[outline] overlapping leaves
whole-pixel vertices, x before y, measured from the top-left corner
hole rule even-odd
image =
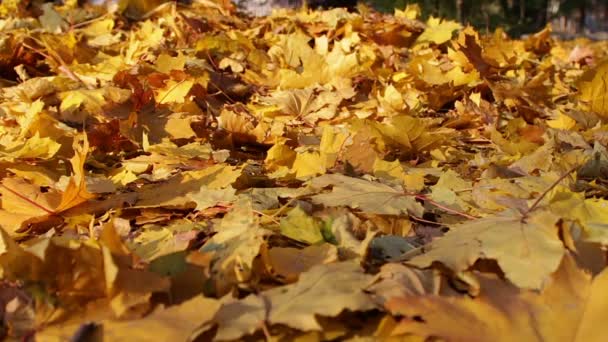
[[[598,325],[608,301],[600,290],[605,282],[608,193],[606,114],[606,42],[564,42],[553,39],[549,28],[522,40],[509,38],[501,29],[486,36],[452,21],[435,18],[419,21],[420,9],[413,5],[387,16],[361,6],[356,14],[343,10],[283,10],[255,19],[239,15],[228,1],[204,0],[189,5],[132,1],[83,4],[68,0],[61,5],[5,1],[1,3],[0,84],[0,268],[4,331],[12,338],[51,340],[84,339],[102,332],[106,339],[229,340],[246,338],[331,340],[367,337],[377,340],[403,337],[460,340],[606,340]]]

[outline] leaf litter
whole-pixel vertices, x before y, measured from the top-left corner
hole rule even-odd
[[[500,29],[486,35],[452,21],[432,17],[423,22],[415,4],[382,15],[361,4],[354,13],[344,10],[280,9],[267,17],[251,18],[238,13],[229,1],[205,0],[190,4],[134,2],[41,4],[4,0],[0,6],[0,121],[0,295],[3,337],[26,340],[296,340],[390,340],[503,341],[605,341],[608,337],[600,323],[608,309],[605,287],[608,207],[607,42],[560,41],[552,37],[550,27],[523,39],[513,39]]]

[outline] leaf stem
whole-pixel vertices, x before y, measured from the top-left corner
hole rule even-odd
[[[563,180],[570,174],[577,169],[578,169],[579,165],[576,165],[570,169],[562,175],[545,190],[535,201],[523,214],[522,219],[523,221],[527,216],[527,215],[537,208],[540,203],[545,196]]]
[[[438,226],[445,226],[445,224],[437,222],[427,220],[420,217],[415,216],[413,215],[408,216],[415,221],[423,223],[425,223]]]
[[[415,198],[420,200],[425,201],[432,205],[449,213],[467,218],[473,220],[479,218],[465,213],[445,206],[431,199],[424,195],[420,194],[419,195],[415,195]]]

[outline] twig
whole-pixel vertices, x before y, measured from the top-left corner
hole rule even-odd
[[[441,204],[429,198],[424,195],[415,195],[415,198],[421,200],[425,201],[432,205],[436,207],[452,214],[460,216],[473,220],[479,218],[454,209],[452,209]]]
[[[255,214],[259,215],[263,217],[265,217],[276,224],[280,225],[280,222],[274,218],[274,216],[269,215],[257,210],[252,209],[252,212]]]
[[[232,104],[237,102],[233,99],[225,92],[216,84],[211,80],[208,80],[208,84],[209,83],[217,88],[221,95],[222,95],[228,99],[231,103]],[[210,96],[214,96],[216,95],[212,95]]]
[[[107,13],[97,17],[87,20],[74,24],[71,24],[70,27],[71,30],[79,28],[93,23],[97,21],[102,20],[109,16],[110,14],[111,13]]]
[[[49,54],[44,53],[40,50],[25,43],[22,43],[23,46],[30,49],[44,57],[53,61],[59,65],[58,69],[64,73],[67,77],[77,82],[82,84],[89,90],[96,89],[89,84],[85,82],[71,70],[70,70],[68,66],[59,55],[55,54],[55,57],[51,53],[52,51],[47,47]],[[45,46],[48,44],[43,42]]]
[[[426,220],[422,218],[412,215],[408,216],[415,221],[425,223],[434,225],[439,226],[444,226],[446,225],[438,222],[437,222]]]
[[[523,214],[522,219],[523,222],[529,213],[536,209],[536,208],[540,203],[545,196],[572,172],[579,168],[579,165],[576,165],[570,169],[549,186],[535,201]]]
[[[283,213],[283,211],[287,208],[294,202],[298,199],[305,196],[306,195],[302,195],[298,196],[295,196],[291,198],[282,206],[274,213],[271,215],[269,216],[274,217],[275,217]]]
[[[265,340],[268,342],[272,341],[272,336],[269,331],[266,321],[262,321],[261,324],[262,331],[265,337]]]
[[[208,56],[209,61],[214,68],[214,69],[219,70],[220,70],[218,66],[213,59],[210,54],[208,50],[206,50],[207,58]]]

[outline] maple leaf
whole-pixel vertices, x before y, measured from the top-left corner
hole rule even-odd
[[[440,262],[455,271],[459,272],[467,269],[479,259],[488,259],[495,260],[505,274],[506,278],[519,287],[535,289],[541,288],[546,279],[556,270],[565,252],[564,246],[559,238],[557,225],[558,217],[548,212],[539,211],[523,218],[512,212],[504,212],[499,216],[492,216],[453,226],[449,232],[426,247],[427,252],[408,261],[409,264],[421,267],[428,267],[435,261]]]
[[[325,244],[309,246],[303,249],[277,247],[262,251],[262,258],[268,271],[279,280],[289,283],[297,280],[300,274],[319,264],[328,264],[338,261],[338,250],[334,245]]]
[[[395,263],[387,263],[381,267],[380,271],[375,278],[366,291],[375,295],[377,300],[385,304],[387,300],[392,300],[403,297],[410,296],[439,295],[441,286],[441,278],[437,270],[421,270],[401,264]]]
[[[2,150],[0,150],[0,160],[7,161],[13,161],[20,158],[26,159],[31,158],[50,159],[58,152],[61,145],[49,137],[43,137],[42,139],[37,131],[33,136],[29,138],[24,142],[12,141],[5,144],[0,143]]]
[[[65,118],[70,121],[79,121],[78,118],[73,116],[76,111],[82,106],[85,111],[93,115],[97,115],[103,112],[108,103],[119,104],[128,100],[131,96],[131,92],[128,90],[115,87],[104,87],[106,88],[94,89],[82,89],[66,91],[59,94],[59,95],[62,100],[60,107],[60,109]]]
[[[251,210],[251,202],[247,199],[243,199],[239,202],[235,203],[235,208],[222,221],[217,234],[210,239],[201,247],[200,251],[204,253],[211,253],[212,257],[212,263],[211,272],[213,272],[216,290],[220,294],[224,294],[229,290],[231,286],[247,281],[251,275],[251,271],[253,260],[259,253],[261,247],[264,243],[264,238],[269,232],[259,227],[257,221],[253,216]]]
[[[412,4],[389,15],[361,5],[355,10],[278,10],[266,17],[241,16],[228,0],[199,0],[189,4],[138,0],[102,1],[94,6],[70,0],[61,3],[9,0],[1,2],[0,83],[0,285],[6,339],[78,340],[102,333],[109,339],[238,340],[243,338],[340,340],[356,339],[535,340],[606,340],[598,323],[604,309],[605,248],[608,244],[606,169],[606,41],[560,41],[548,27],[523,39],[511,38],[501,27],[488,34],[453,21],[431,17],[423,25],[421,7]],[[553,310],[540,309],[549,301]]]
[[[55,189],[47,192],[42,192],[41,188],[20,179],[4,178],[0,191],[3,199],[0,211],[0,217],[6,217],[1,226],[11,232],[16,232],[23,228],[27,222],[35,222],[39,220],[44,220],[81,204],[97,196],[91,193],[87,189],[84,165],[88,151],[88,144],[86,136],[79,136],[74,139],[73,147],[75,154],[70,160],[73,172],[72,176],[68,178],[68,182],[65,188],[61,191]]]
[[[482,49],[479,42],[479,37],[477,33],[471,27],[467,27],[466,29],[461,32],[458,38],[458,44],[460,49],[466,56],[470,62],[477,70],[483,77],[487,76],[490,71],[491,65],[484,59]]]
[[[410,213],[419,216],[422,214],[422,208],[413,197],[382,183],[368,181],[337,174],[328,174],[316,178],[311,181],[311,184],[314,188],[321,189],[332,185],[332,193],[314,195],[310,198],[315,202],[327,206],[346,206],[366,212],[378,214],[397,215]]]
[[[458,22],[453,21],[443,20],[439,18],[432,17],[428,19],[426,24],[427,26],[425,30],[417,39],[418,42],[432,42],[436,44],[440,44],[444,43],[448,41],[452,38],[452,33],[462,27]]]
[[[203,185],[199,191],[195,193],[191,193],[187,194],[190,199],[196,203],[196,210],[203,210],[214,206],[218,204],[228,204],[236,200],[235,191],[232,187],[228,187],[224,189],[210,189]]]
[[[315,244],[323,241],[324,239],[321,230],[321,224],[314,218],[306,214],[299,206],[290,211],[286,217],[281,220],[281,233],[286,236],[295,240],[310,244]]]
[[[107,319],[96,323],[91,330],[96,331],[103,330],[104,337],[116,340],[125,339],[136,339],[140,340],[161,338],[165,340],[185,341],[196,335],[199,326],[213,316],[219,307],[219,301],[201,296],[197,296],[182,303],[168,307],[157,309],[146,317],[135,320],[124,321]],[[47,341],[64,341],[78,335],[79,331],[88,324],[85,318],[45,327],[37,335],[38,337]],[[204,308],[204,314],[201,316],[201,308]]]
[[[607,215],[608,201],[601,199],[585,199],[584,195],[567,191],[556,191],[550,200],[549,207],[552,212],[563,215],[563,217],[579,222],[583,228],[583,234],[582,238],[586,241],[600,243],[604,245],[608,243],[608,235]]]
[[[297,283],[262,292],[258,295],[251,295],[242,300],[229,300],[223,304],[213,321],[219,325],[216,340],[228,340],[237,339],[260,328],[260,324],[266,321],[275,324],[282,324],[305,331],[322,329],[314,315],[327,316],[335,316],[344,310],[359,311],[372,310],[375,306],[368,296],[363,293],[363,289],[370,281],[372,277],[363,273],[359,265],[352,262],[340,262],[324,265],[318,265],[301,274]]]
[[[271,96],[263,99],[262,100],[270,104],[279,106],[283,113],[294,116],[296,120],[303,120],[310,123],[314,123],[321,119],[332,119],[337,113],[338,105],[342,102],[343,98],[339,94],[322,89],[309,88],[302,89],[295,89],[283,91],[278,91]]]
[[[579,99],[587,105],[590,110],[604,117],[608,117],[608,98],[606,94],[608,93],[608,60],[597,65],[594,69],[590,70],[581,77],[579,91]]]
[[[86,201],[95,197],[95,196],[88,191],[86,185],[85,173],[84,166],[89,147],[88,141],[85,135],[74,139],[73,147],[75,154],[70,160],[70,161],[74,175],[69,179],[68,184],[63,193],[61,201],[58,206],[54,209],[56,212],[60,212],[76,206]]]
[[[202,170],[194,171],[186,171],[171,178],[166,182],[143,189],[139,194],[139,198],[136,205],[142,207],[179,206],[185,206],[192,202],[197,202],[190,196],[195,196],[204,187],[214,190],[225,188],[232,184],[241,174],[241,170],[232,167],[224,164],[216,164]]]
[[[155,96],[156,101],[161,104],[174,103],[183,103],[186,99],[187,95],[194,84],[194,81],[190,80],[183,80],[178,82],[176,81],[170,80],[164,88],[158,90],[157,94]]]
[[[450,341],[485,341],[489,339],[495,341],[546,341],[550,340],[587,341],[601,341],[608,338],[608,333],[595,325],[608,307],[608,301],[602,290],[608,283],[608,272],[604,271],[593,279],[589,274],[578,268],[572,257],[568,255],[563,260],[560,267],[540,293],[533,291],[519,290],[491,276],[479,275],[483,290],[478,298],[426,296],[400,296],[392,298],[385,305],[393,313],[407,317],[397,324],[392,335],[413,334],[426,338],[433,336]],[[547,303],[552,303],[550,311],[546,308]],[[413,321],[412,317],[422,318]]]

